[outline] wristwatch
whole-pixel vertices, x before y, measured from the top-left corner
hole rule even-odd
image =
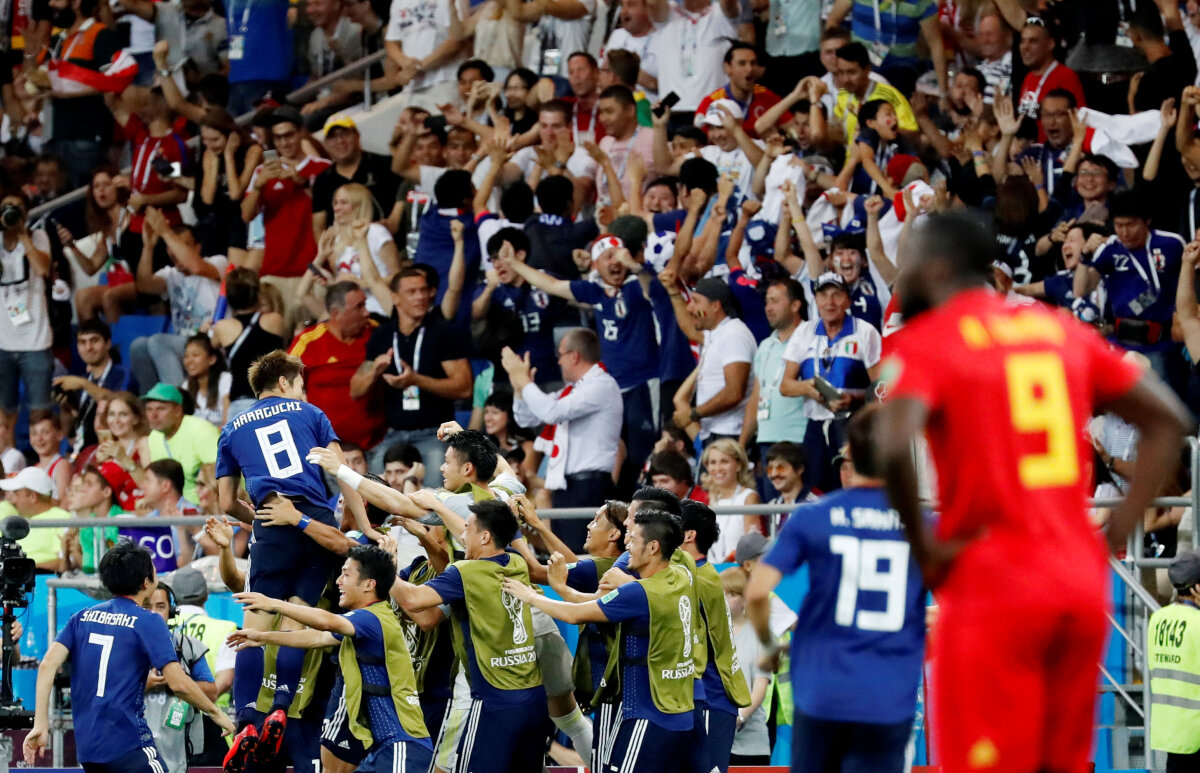
[[[690,411],[689,417],[691,422],[700,422],[701,418],[696,407],[692,407]]]

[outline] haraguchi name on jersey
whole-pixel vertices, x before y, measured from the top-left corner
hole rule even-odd
[[[895,510],[881,510],[873,508],[853,508],[848,519],[845,508],[835,507],[830,509],[830,517],[831,525],[835,527],[850,527],[862,529],[881,531],[895,531],[901,529],[901,523],[898,514]]]
[[[90,610],[83,613],[80,622],[119,626],[130,628],[135,628],[136,617],[131,615],[120,613],[97,611],[99,610]]]
[[[253,410],[241,415],[234,420],[234,429],[239,428],[246,423],[256,420],[266,419],[285,412],[297,412],[302,410],[302,404],[297,401],[289,401],[262,408]]]
[[[511,650],[506,650],[506,655],[499,657],[492,657],[489,664],[493,667],[507,667],[536,662],[536,653],[533,646],[529,646]]]
[[[663,669],[661,672],[661,679],[674,680],[695,677],[695,669],[694,662],[689,661],[685,663],[678,663],[675,669]]]

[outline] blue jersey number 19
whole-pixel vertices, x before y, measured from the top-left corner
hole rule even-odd
[[[288,478],[303,471],[301,459],[289,426],[286,420],[281,420],[272,424],[255,429],[255,434],[271,477],[278,479]],[[280,454],[284,457],[285,466],[280,466]]]
[[[856,537],[847,535],[830,536],[830,551],[841,557],[842,570],[835,610],[835,623],[847,627],[854,626],[863,631],[898,632],[904,624],[910,550],[908,543],[895,540],[860,540]],[[887,594],[884,611],[857,610],[859,591],[873,591]],[[887,570],[879,571],[880,560],[887,560]]]
[[[114,636],[95,633],[90,633],[88,640],[90,644],[95,644],[101,646],[101,652],[96,685],[96,697],[103,697],[105,693],[108,666],[112,648],[114,641]]]

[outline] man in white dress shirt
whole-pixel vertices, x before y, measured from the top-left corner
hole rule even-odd
[[[674,92],[681,98],[673,110],[694,113],[703,98],[726,83],[723,58],[731,39],[737,39],[737,22],[742,10],[738,0],[686,0],[678,4],[652,0],[650,6],[652,19],[658,26],[656,48],[669,55],[658,61],[658,89],[660,96]]]
[[[612,485],[612,473],[616,464],[623,414],[621,389],[600,363],[601,351],[598,335],[589,328],[573,328],[563,337],[558,347],[558,361],[567,386],[558,392],[547,394],[533,382],[534,372],[527,357],[523,359],[507,347],[503,350],[501,363],[509,375],[514,395],[514,417],[521,427],[548,425],[534,445],[549,457],[545,487],[552,492],[554,507],[597,506],[608,498]],[[553,530],[567,545],[578,552],[586,536],[586,520],[576,519],[554,524]]]

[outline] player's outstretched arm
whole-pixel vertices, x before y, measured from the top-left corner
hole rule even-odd
[[[235,651],[252,646],[271,644],[302,649],[318,649],[338,645],[338,640],[330,632],[311,628],[292,631],[263,631],[251,629],[242,629],[231,633],[226,641]]]
[[[415,615],[443,603],[442,596],[434,589],[426,585],[415,585],[398,577],[391,588],[391,595],[409,616],[416,620]]]
[[[235,600],[242,604],[246,611],[280,614],[301,625],[320,630],[353,636],[354,630],[353,624],[343,616],[313,607],[269,598],[260,593],[243,592],[234,594]]]
[[[425,512],[414,505],[408,496],[386,485],[365,478],[343,463],[339,453],[331,448],[315,447],[308,452],[306,459],[309,463],[316,464],[337,477],[339,484],[345,484],[367,501],[391,513],[408,517],[420,517]],[[369,535],[376,532],[372,529],[363,533]],[[366,520],[364,509],[363,520]]]
[[[507,577],[503,583],[504,590],[513,596],[545,612],[553,618],[571,624],[578,624],[592,622],[609,622],[597,602],[574,603],[550,599],[538,593],[530,586]]]
[[[1167,474],[1176,468],[1184,435],[1195,431],[1195,420],[1175,394],[1151,371],[1146,371],[1134,387],[1111,403],[1100,407],[1115,413],[1140,431],[1133,472],[1125,497],[1113,510],[1106,527],[1106,534],[1110,548],[1115,551],[1125,546],[1128,535],[1140,520],[1154,497],[1158,496]]]
[[[177,660],[163,667],[162,672],[167,684],[174,694],[210,717],[222,730],[222,734],[226,736],[231,735],[235,732],[235,728],[227,714],[213,703],[194,680],[188,676]]]
[[[38,757],[47,745],[49,738],[49,712],[53,683],[58,670],[69,658],[69,650],[59,642],[52,642],[43,658],[39,666],[36,684],[35,713],[33,728],[23,742],[24,759],[28,765],[36,765]]]

